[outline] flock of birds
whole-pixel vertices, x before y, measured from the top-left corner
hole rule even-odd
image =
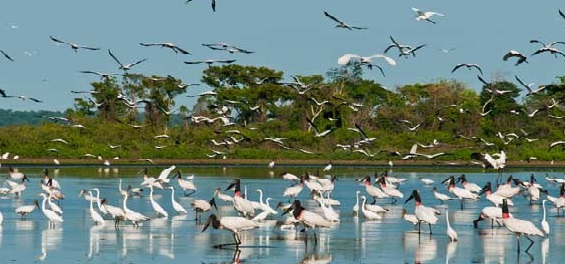
[[[254,190],[259,194],[259,200],[250,200],[244,181],[236,177],[228,186],[219,186],[213,193],[205,194],[206,199],[193,198],[188,209],[176,200],[175,189],[181,189],[184,196],[198,195],[193,176],[183,177],[175,165],[162,170],[157,177],[149,176],[147,167],[143,171],[143,177],[139,187],[129,185],[126,189],[122,188],[122,179],[119,179],[116,190],[122,198],[122,205],[111,205],[98,188],[84,189],[79,193],[89,204],[90,217],[94,225],[105,225],[112,221],[117,230],[127,222],[137,229],[144,222],[159,218],[166,218],[173,214],[194,214],[194,221],[202,226],[202,233],[209,228],[227,230],[233,235],[233,243],[217,244],[216,248],[233,247],[237,249],[242,244],[241,233],[262,226],[266,219],[276,219],[275,229],[286,231],[296,230],[297,239],[312,240],[316,245],[319,239],[317,229],[337,227],[343,217],[351,217],[351,211],[354,217],[363,217],[367,221],[380,220],[386,217],[388,210],[386,204],[390,202],[391,210],[399,199],[405,199],[404,203],[414,200],[413,214],[409,213],[404,205],[402,211],[402,219],[413,225],[419,236],[423,233],[421,225],[428,225],[430,236],[433,232],[431,226],[440,224],[440,215],[445,213],[445,230],[449,243],[456,243],[459,238],[450,221],[447,208],[443,211],[441,206],[431,207],[423,204],[421,187],[433,187],[433,196],[441,204],[448,203],[452,200],[458,200],[462,211],[466,202],[485,199],[493,204],[483,208],[473,223],[476,229],[480,221],[487,219],[491,221],[491,227],[495,228],[494,223],[503,226],[516,236],[518,254],[521,250],[520,238],[524,237],[530,242],[524,251],[528,253],[535,242],[532,237],[549,237],[551,229],[546,219],[546,201],[551,202],[559,215],[565,215],[565,179],[546,177],[546,183],[559,185],[559,196],[550,194],[547,188],[539,184],[533,173],[528,180],[522,180],[509,175],[506,181],[499,184],[496,188],[488,181],[480,185],[468,181],[464,173],[458,177],[450,176],[439,183],[427,178],[418,178],[417,189],[407,192],[400,190],[407,179],[395,177],[386,172],[356,179],[358,188],[350,197],[356,199],[352,209],[342,208],[336,211],[332,208],[341,206],[341,202],[331,197],[334,190],[339,187],[338,178],[330,175],[332,168],[331,162],[322,169],[323,175],[306,173],[300,176],[287,172],[280,173],[280,178],[288,181],[291,185],[283,189],[281,194],[268,193],[278,199],[286,199],[290,203],[278,202],[274,208],[269,202],[273,197],[265,197],[261,189]],[[63,224],[65,215],[59,205],[66,199],[60,182],[50,176],[46,168],[40,182],[42,191],[39,195],[43,201],[36,200],[31,204],[15,208],[13,212],[20,215],[22,221],[38,207],[44,215],[50,228]],[[10,166],[9,173],[4,182],[8,187],[0,187],[0,195],[22,197],[30,178]],[[522,196],[526,198],[528,204],[540,204],[544,208],[542,221],[514,217],[510,212],[510,208],[518,205]],[[149,199],[154,216],[143,213],[128,206],[128,198],[142,194]],[[170,191],[171,207],[165,206],[153,198],[156,189]],[[216,199],[233,206],[234,212],[218,212]],[[319,206],[305,208],[305,199],[313,199]],[[208,214],[206,220],[202,225],[202,214]],[[275,168],[274,161],[268,164],[269,169]],[[0,212],[0,225],[4,218]],[[378,205],[377,200],[386,201]]]

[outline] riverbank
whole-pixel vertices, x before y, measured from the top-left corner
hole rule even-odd
[[[82,166],[107,166],[111,167],[122,166],[164,166],[169,165],[192,166],[212,166],[216,165],[227,166],[266,166],[272,160],[268,159],[155,159],[150,161],[146,159],[114,159],[108,160],[111,165],[106,165],[101,161],[97,159],[59,159],[60,165],[55,165],[53,159],[43,158],[35,159],[1,160],[0,164],[3,168],[10,165],[15,166],[32,166],[39,165],[51,167]],[[461,160],[455,161],[412,160],[411,160],[392,160],[392,167],[445,167],[449,168],[453,167],[474,168],[479,169],[483,167],[475,161],[465,161]],[[565,167],[565,161],[543,161],[539,160],[527,161],[515,161],[509,160],[506,166],[507,169],[518,168],[561,168]],[[390,168],[389,160],[331,160],[332,164],[337,167],[346,166],[361,166]],[[328,164],[328,160],[305,159],[297,160],[283,159],[281,160],[275,160],[275,167],[294,166],[324,166]]]

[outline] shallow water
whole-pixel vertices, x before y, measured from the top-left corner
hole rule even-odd
[[[449,201],[443,206],[433,197],[431,186],[423,186],[418,177],[433,179],[442,193],[448,193],[439,182],[456,172],[444,171],[439,172],[393,171],[390,175],[407,179],[399,188],[407,197],[413,189],[419,189],[424,204],[443,211],[448,207],[451,226],[460,234],[458,243],[450,243],[446,235],[445,214],[433,227],[433,234],[429,235],[427,225],[422,225],[422,234],[418,235],[411,224],[401,219],[402,207],[413,213],[414,201],[404,204],[404,198],[392,206],[389,200],[379,200],[378,204],[389,210],[380,221],[366,221],[363,216],[352,217],[352,208],[355,203],[355,190],[361,190],[361,195],[366,195],[364,187],[356,182],[355,178],[373,174],[375,170],[368,168],[334,168],[331,173],[339,177],[332,197],[341,201],[341,205],[333,207],[340,212],[341,222],[331,228],[318,231],[319,242],[315,244],[310,232],[308,242],[304,243],[304,234],[291,231],[274,230],[274,223],[280,214],[261,224],[261,228],[242,232],[242,246],[239,251],[232,249],[215,249],[213,245],[233,242],[232,234],[225,230],[209,230],[202,232],[203,225],[194,222],[194,212],[190,211],[189,216],[175,215],[170,202],[170,190],[155,190],[155,198],[169,213],[169,218],[152,219],[137,229],[124,222],[117,231],[109,219],[104,227],[92,225],[87,201],[78,195],[81,189],[99,188],[103,197],[107,197],[110,205],[121,206],[118,189],[118,177],[122,177],[124,188],[130,185],[137,187],[142,180],[138,174],[139,168],[112,168],[106,171],[95,168],[64,168],[51,172],[60,182],[67,198],[59,203],[64,211],[64,222],[49,229],[45,216],[38,210],[34,211],[23,221],[13,212],[16,207],[32,203],[33,199],[39,199],[41,169],[30,167],[19,169],[32,178],[21,198],[11,196],[0,197],[0,210],[5,217],[0,233],[1,263],[13,262],[22,263],[38,262],[57,263],[75,263],[89,261],[96,263],[145,263],[163,261],[167,263],[229,263],[235,258],[250,263],[376,263],[555,263],[562,262],[563,254],[565,217],[557,217],[557,210],[548,202],[548,219],[552,234],[547,238],[532,238],[535,242],[529,254],[516,252],[516,238],[504,227],[490,227],[489,221],[480,222],[478,229],[474,229],[472,223],[483,207],[492,205],[484,198],[478,201],[466,201],[462,211],[458,200]],[[242,187],[246,186],[250,200],[258,200],[257,188],[263,189],[266,197],[272,197],[271,207],[279,201],[289,202],[281,195],[290,183],[276,176],[286,170],[298,175],[305,173],[306,168],[276,168],[271,175],[267,168],[229,167],[225,169],[213,167],[188,168],[182,167],[183,175],[195,174],[196,193],[188,197],[182,196],[177,189],[176,200],[189,210],[192,199],[210,199],[214,189],[227,187],[234,177],[242,177]],[[538,203],[532,205],[521,195],[513,199],[516,206],[510,209],[515,217],[532,221],[539,227],[543,208]],[[128,199],[128,207],[154,218],[154,214],[147,195]],[[496,181],[496,174],[492,172],[466,172],[467,180],[482,185],[488,181]],[[546,183],[544,171],[535,171],[538,182],[547,188],[551,196],[558,196],[559,186]],[[299,197],[306,209],[322,213],[314,200],[308,200],[308,193],[304,190]],[[232,205],[218,200],[218,216],[235,215]],[[512,175],[523,180],[529,179],[530,171],[513,171]],[[150,175],[157,175],[162,168],[149,168]],[[562,177],[562,172],[548,172],[550,176]],[[522,237],[523,250],[529,242]],[[173,185],[177,186],[176,180],[172,180]]]

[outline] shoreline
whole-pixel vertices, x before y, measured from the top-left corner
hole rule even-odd
[[[100,160],[92,159],[60,159],[60,165],[54,164],[53,160],[48,158],[34,158],[36,159],[0,160],[0,168],[8,166],[22,166],[49,165],[49,167],[65,167],[82,165],[87,166],[102,166],[109,167],[132,166],[164,166],[169,165],[192,166],[211,166],[215,165],[234,166],[266,166],[272,160],[268,159],[154,159],[152,164],[144,159],[133,159],[125,158],[116,160],[112,159],[109,166],[103,164]],[[393,160],[393,167],[419,167],[424,166],[428,167],[455,168],[469,168],[482,169],[482,166],[467,160],[446,161],[420,160]],[[510,169],[515,168],[525,168],[529,167],[538,168],[561,168],[565,167],[565,161],[543,161],[537,160],[529,161],[507,161],[506,168]],[[332,164],[339,167],[348,166],[391,168],[387,160],[331,160]],[[275,160],[277,166],[324,166],[328,164],[329,160],[312,159],[308,160],[300,160],[282,159],[280,160]]]

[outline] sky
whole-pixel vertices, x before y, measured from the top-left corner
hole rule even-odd
[[[351,53],[367,56],[380,53],[391,43],[389,35],[403,44],[414,46],[426,44],[414,57],[400,59],[396,53],[386,54],[397,60],[397,66],[392,66],[382,63],[386,77],[375,70],[365,71],[364,78],[376,81],[389,89],[408,84],[433,82],[444,79],[455,79],[478,91],[482,89],[475,71],[463,68],[452,74],[451,70],[457,63],[476,63],[481,66],[486,80],[506,80],[514,82],[514,74],[528,83],[545,84],[557,82],[556,76],[565,75],[565,58],[546,54],[530,56],[541,45],[528,43],[533,38],[544,42],[565,41],[565,20],[559,16],[558,9],[565,10],[564,2],[555,0],[542,1],[442,1],[438,0],[422,1],[327,0],[216,0],[216,13],[212,12],[209,0],[194,0],[187,4],[182,0],[104,0],[88,1],[66,0],[4,0],[0,12],[0,48],[11,56],[15,63],[0,57],[0,87],[10,95],[22,95],[44,100],[40,103],[12,98],[0,98],[0,108],[24,111],[31,110],[63,111],[73,106],[74,95],[70,90],[89,90],[98,77],[78,72],[84,70],[112,73],[120,73],[118,66],[108,54],[108,48],[124,63],[131,63],[144,58],[148,60],[136,66],[130,72],[148,75],[171,75],[181,79],[186,83],[199,83],[205,65],[185,65],[183,61],[214,59],[236,59],[238,64],[269,67],[284,72],[287,81],[294,75],[325,74],[330,68],[338,67],[337,59],[344,54]],[[200,44],[223,42],[256,52],[253,54],[233,54],[208,49]],[[142,47],[139,42],[173,42],[194,55],[180,55],[161,47]],[[437,24],[416,20],[412,7],[427,11],[433,11],[446,15],[432,18]],[[369,29],[352,31],[334,27],[335,23],[323,15],[324,10],[349,24]],[[101,47],[100,51],[80,50],[75,53],[69,46],[56,44],[48,36],[82,45]],[[516,50],[528,56],[528,62],[514,67],[514,59],[503,61],[502,56],[510,50]],[[177,106],[184,105],[191,107],[195,99],[182,95],[176,98]],[[212,89],[203,85],[190,87],[186,95],[193,95]],[[456,48],[446,54],[440,50]]]

